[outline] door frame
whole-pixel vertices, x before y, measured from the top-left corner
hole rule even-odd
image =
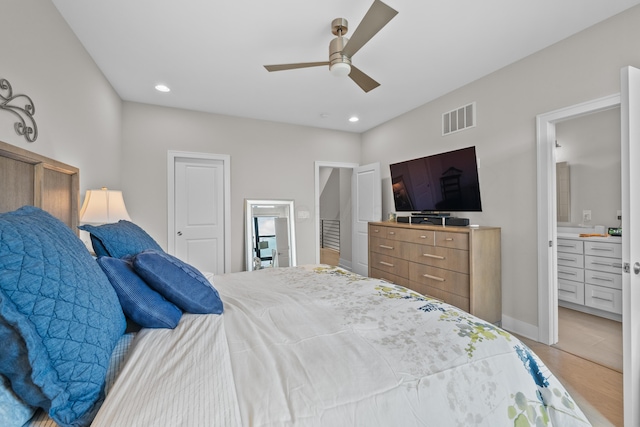
[[[320,188],[320,168],[326,167],[329,168],[338,168],[353,169],[360,166],[358,163],[348,163],[324,161],[314,161],[314,172],[315,176],[314,183],[315,211],[315,262],[317,265],[320,261]]]
[[[167,155],[167,237],[168,246],[167,251],[171,255],[175,254],[175,162],[177,158],[195,159],[202,160],[214,160],[223,162],[224,198],[224,272],[227,273],[231,272],[231,227],[230,220],[231,216],[230,211],[231,202],[230,179],[230,155],[168,150]]]

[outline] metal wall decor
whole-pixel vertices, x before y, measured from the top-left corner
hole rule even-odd
[[[19,135],[25,136],[28,142],[33,142],[37,139],[38,133],[36,122],[33,116],[35,113],[35,107],[30,97],[22,94],[14,95],[12,89],[11,85],[7,80],[2,78],[0,81],[0,110],[9,111],[20,119],[14,124],[14,128]]]

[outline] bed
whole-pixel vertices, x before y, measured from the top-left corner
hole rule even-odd
[[[28,426],[420,426],[583,426],[591,424],[561,383],[523,343],[502,329],[453,307],[396,285],[357,275],[339,268],[320,265],[277,268],[215,276],[198,271],[164,253],[144,231],[130,223],[89,230],[93,241],[101,241],[104,253],[94,260],[69,226],[76,224],[78,195],[66,195],[63,211],[51,216],[41,207],[4,206],[0,219],[0,316],[0,335],[15,334],[3,348],[22,348],[24,355],[0,353],[0,371],[6,395],[13,392],[14,402],[33,398],[30,390],[15,391],[12,357],[52,376],[48,387],[28,372],[24,375],[38,387],[44,410],[21,414]],[[29,305],[37,308],[26,314],[17,309],[23,301],[14,292],[37,270],[43,270],[38,283],[46,285],[30,291],[51,303]],[[117,274],[127,274],[125,284],[157,291],[163,298],[147,304],[122,297],[122,283],[114,281]],[[134,303],[142,304],[146,310],[163,307],[153,314],[152,325],[132,334],[125,332],[125,323],[133,317],[144,323],[149,312],[131,311]],[[49,370],[42,370],[30,352],[39,352],[39,322],[50,311],[43,342],[55,348],[36,355],[48,360]],[[75,314],[65,319],[66,330],[53,338],[49,331],[70,311]],[[4,402],[0,387],[0,418],[14,407]],[[77,171],[58,164],[55,170],[77,178]],[[55,262],[33,263],[42,254],[55,258]],[[68,307],[67,293],[73,291],[75,308]],[[92,308],[82,327],[77,325],[87,308]],[[77,184],[64,187],[77,193]],[[14,241],[25,247],[21,254]],[[22,151],[20,161],[30,157]],[[81,344],[90,350],[77,351]],[[66,351],[62,361],[55,358]]]

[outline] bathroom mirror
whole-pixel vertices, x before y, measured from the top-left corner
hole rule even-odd
[[[296,266],[295,230],[294,223],[294,200],[261,200],[245,199],[245,233],[246,267],[247,271],[265,268]]]

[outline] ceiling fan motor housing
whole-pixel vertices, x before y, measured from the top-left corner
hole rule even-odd
[[[331,27],[333,34],[337,36],[330,42],[329,51],[329,67],[334,75],[348,75],[350,71],[351,62],[350,58],[342,54],[345,45],[348,43],[349,39],[343,36],[348,32],[348,21],[343,18],[337,18],[332,21]],[[337,65],[339,64],[345,64],[343,65]]]

